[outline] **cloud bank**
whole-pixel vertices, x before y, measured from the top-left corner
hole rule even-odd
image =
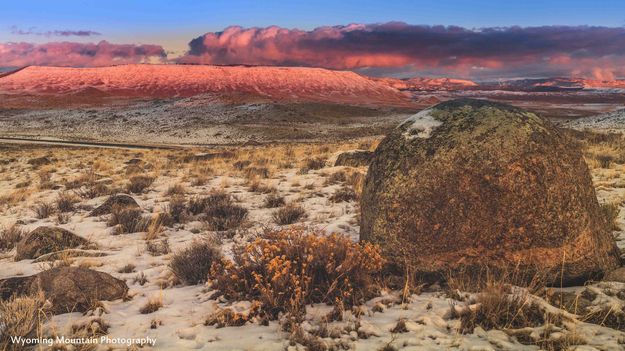
[[[309,66],[337,69],[350,69],[374,76],[447,76],[477,79],[522,77],[571,76],[608,80],[625,76],[625,28],[577,26],[507,27],[471,29],[454,26],[428,26],[391,22],[380,24],[357,24],[321,27],[308,31],[276,27],[255,28],[229,27],[220,32],[209,32],[190,41],[188,52],[174,61],[180,63]],[[167,62],[167,54],[161,45],[112,44],[102,40],[96,44],[57,42],[43,44],[21,43],[0,43],[0,66],[46,65],[67,66],[95,66],[147,62]],[[52,36],[80,36],[87,37],[100,34],[91,30],[35,32],[33,28],[23,30],[13,27],[14,34],[30,34]]]
[[[11,66],[16,67],[30,65],[65,66],[79,67],[92,66],[103,66],[121,64],[151,62],[163,62],[167,56],[162,46],[156,45],[112,44],[106,41],[101,41],[97,44],[89,43],[57,42],[41,44],[23,43],[0,43],[0,66]]]
[[[229,27],[221,32],[209,32],[190,41],[188,53],[177,61],[187,63],[278,65],[317,66],[338,69],[351,69],[362,70],[372,74],[390,74],[403,72],[476,78],[483,77],[580,76],[608,79],[625,75],[625,28],[577,26],[512,27],[469,29],[453,26],[426,26],[392,22],[380,24],[321,27],[308,31],[277,27],[255,28]]]
[[[33,35],[50,37],[53,36],[62,36],[60,37],[77,36],[81,37],[98,36],[102,34],[96,31],[86,30],[65,30],[43,31],[35,31],[34,27],[27,30],[20,29],[15,26],[11,26],[11,34],[16,35]]]

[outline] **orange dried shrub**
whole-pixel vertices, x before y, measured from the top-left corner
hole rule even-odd
[[[276,319],[280,313],[288,313],[298,317],[303,313],[306,304],[317,303],[325,303],[337,306],[349,306],[361,303],[378,293],[376,278],[384,264],[379,246],[368,243],[356,243],[344,236],[336,234],[325,236],[319,233],[305,231],[300,228],[292,228],[279,231],[272,231],[250,243],[233,248],[233,260],[224,260],[212,267],[213,286],[220,290],[226,298],[237,300],[249,300],[260,304],[260,314],[271,319]]]

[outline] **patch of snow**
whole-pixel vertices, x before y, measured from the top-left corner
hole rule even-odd
[[[442,125],[442,122],[434,118],[431,114],[432,110],[430,109],[425,109],[410,117],[403,122],[400,126],[402,128],[406,128],[403,134],[406,139],[412,139],[416,138],[427,139],[431,137],[431,133],[438,127]]]
[[[588,128],[601,129],[609,129],[622,130],[625,126],[625,109],[621,109],[616,111],[606,113],[586,118],[582,118],[571,121],[565,124],[568,127],[580,129]]]

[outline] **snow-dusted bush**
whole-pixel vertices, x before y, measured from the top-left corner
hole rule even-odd
[[[227,298],[235,300],[248,300],[258,304],[260,313],[272,319],[277,318],[280,313],[289,313],[294,316],[300,316],[306,304],[315,303],[324,303],[343,306],[361,303],[376,293],[376,277],[382,268],[384,261],[377,246],[369,243],[356,243],[344,236],[336,234],[326,236],[321,233],[307,232],[300,228],[293,228],[286,230],[270,232],[250,243],[236,246],[233,249],[233,260],[223,260],[214,266],[211,274],[215,288],[219,289]]]

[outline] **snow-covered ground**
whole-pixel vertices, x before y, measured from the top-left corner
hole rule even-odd
[[[112,228],[106,226],[106,217],[88,217],[88,210],[106,201],[106,196],[81,200],[66,224],[57,224],[56,216],[37,220],[33,208],[36,203],[54,201],[64,189],[62,185],[92,170],[105,182],[115,185],[125,185],[127,161],[134,158],[142,159],[146,172],[158,177],[146,194],[133,195],[146,214],[163,212],[172,197],[165,194],[172,185],[183,184],[187,199],[217,189],[233,195],[238,204],[250,210],[247,227],[232,238],[221,238],[222,248],[226,253],[234,243],[246,241],[250,235],[266,226],[275,226],[271,217],[274,210],[263,207],[266,194],[252,191],[244,174],[231,166],[236,160],[250,160],[253,167],[267,167],[271,176],[258,181],[272,188],[289,202],[296,202],[306,209],[307,217],[298,224],[344,234],[357,241],[359,208],[356,201],[334,203],[329,198],[338,189],[346,185],[344,181],[328,182],[329,177],[336,172],[363,173],[367,170],[332,166],[339,151],[364,147],[354,142],[340,145],[310,145],[243,148],[236,151],[234,157],[195,163],[176,162],[191,151],[56,148],[34,147],[14,147],[0,151],[0,159],[9,161],[0,166],[0,199],[24,190],[25,199],[2,207],[0,225],[9,226],[19,221],[26,232],[41,225],[60,226],[96,243],[105,257],[74,257],[73,265],[87,266],[125,280],[130,288],[130,301],[103,302],[104,309],[87,314],[71,313],[55,316],[45,326],[59,334],[68,333],[71,326],[98,317],[109,325],[108,336],[112,338],[156,338],[156,346],[142,348],[160,350],[304,350],[303,346],[290,342],[287,334],[276,321],[266,326],[250,323],[240,327],[217,328],[204,325],[206,318],[217,309],[230,303],[213,297],[214,292],[206,285],[187,286],[169,284],[175,280],[167,265],[173,253],[155,256],[146,251],[145,233],[111,235]],[[328,334],[320,340],[335,349],[371,350],[456,350],[538,350],[538,346],[522,344],[503,330],[486,331],[478,327],[470,335],[458,332],[460,322],[451,311],[467,307],[475,295],[461,292],[454,298],[435,286],[426,290],[402,300],[400,291],[386,291],[359,308],[361,316],[346,311],[342,321],[326,323],[323,318],[332,308],[322,305],[309,306],[302,329],[311,331],[327,326]],[[621,331],[574,320],[566,326],[586,342],[575,350],[622,350],[625,334]],[[618,166],[614,169],[594,169],[593,174],[600,201],[622,201],[625,196],[625,168]],[[216,235],[196,221],[165,228],[159,239],[167,239],[172,252],[182,249],[199,237]],[[0,255],[0,278],[34,274],[46,268],[44,264],[26,260],[14,262],[14,250]],[[597,304],[616,302],[601,292],[606,290],[625,291],[624,283],[599,283],[590,287],[597,290]],[[326,167],[303,174],[299,170],[304,161],[312,157],[327,157]],[[162,299],[163,307],[152,313],[142,315],[139,311],[149,299]],[[47,155],[53,162],[36,170],[27,163],[28,159]],[[46,174],[50,175],[49,183],[62,186],[42,189],[38,186]],[[236,302],[233,308],[243,311],[249,308],[249,302]],[[118,273],[128,263],[136,267],[132,273]],[[193,185],[194,179],[204,176],[207,181],[204,185]],[[618,231],[620,248],[625,248],[625,235]],[[625,228],[625,213],[621,212],[619,223]],[[395,328],[401,320],[406,326],[400,332]],[[538,304],[549,306],[545,301],[536,297]],[[586,287],[577,287],[566,291],[578,291]],[[531,330],[539,334],[541,327]],[[18,188],[19,183],[30,185]],[[147,281],[142,285],[140,277]]]
[[[0,137],[12,137],[56,139],[120,143],[192,145],[221,144],[240,144],[252,140],[260,142],[303,140],[307,141],[336,139],[340,140],[349,137],[381,134],[408,116],[407,112],[381,108],[357,107],[333,104],[311,103],[301,103],[295,104],[260,101],[234,104],[222,97],[211,94],[190,97],[143,101],[129,101],[119,106],[113,104],[89,107],[3,110],[0,114]]]
[[[620,109],[616,111],[609,112],[586,118],[574,120],[567,123],[566,126],[577,129],[590,129],[611,131],[622,132],[623,128],[625,125],[625,109]]]

